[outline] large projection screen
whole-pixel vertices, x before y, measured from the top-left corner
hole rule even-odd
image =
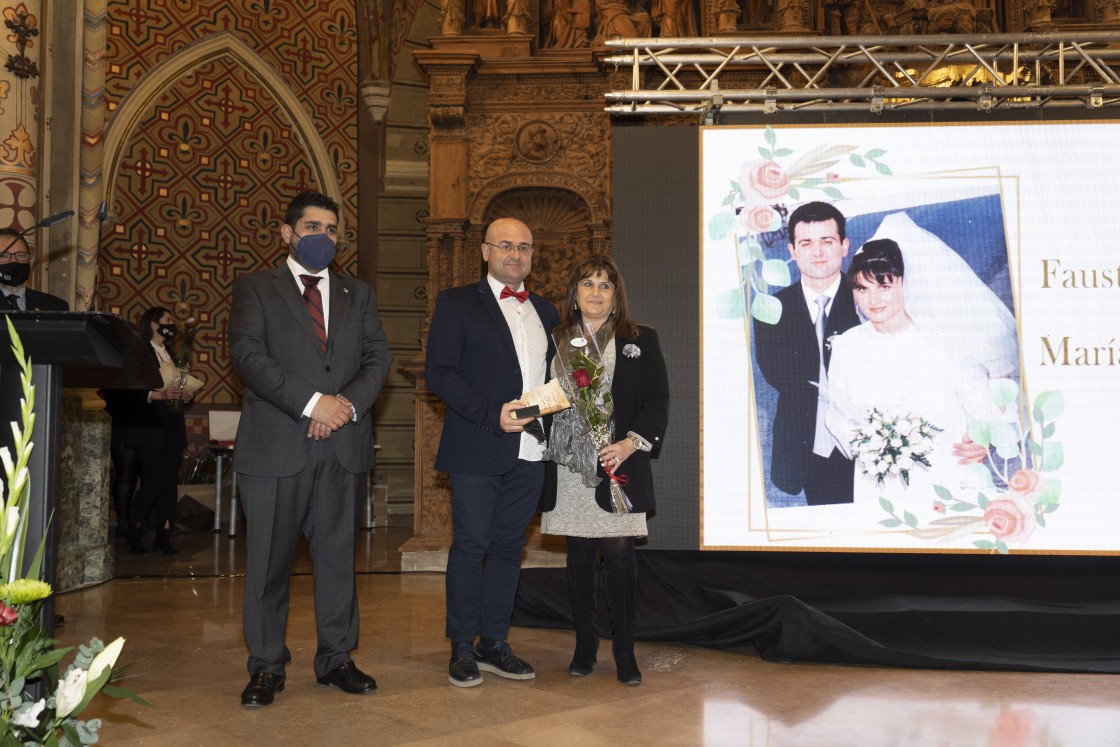
[[[677,292],[699,306],[698,447],[701,549],[951,553],[1116,554],[1120,548],[1120,504],[1111,480],[1120,411],[1114,378],[1120,371],[1120,337],[1113,325],[1120,291],[1119,126],[1111,120],[1072,122],[785,124],[703,128],[699,133],[698,287],[688,287],[688,273],[676,276]],[[900,247],[907,272],[901,283],[879,277],[852,294],[874,321],[901,309],[911,321],[900,330],[858,319],[847,330],[817,338],[798,262],[791,255],[785,221],[798,206],[815,200],[834,205],[848,220],[842,270],[868,240],[890,239]],[[805,495],[775,486],[774,470],[791,471],[787,429],[801,416],[786,376],[804,355],[817,362],[821,345],[831,354],[822,406],[835,449],[853,454],[854,487],[834,503],[808,506]],[[951,448],[969,442],[989,447],[984,462],[959,466]],[[689,395],[678,387],[684,379],[671,370],[675,406]],[[809,274],[828,268],[805,264]],[[675,419],[673,429],[692,425]],[[626,249],[618,253],[627,271]]]

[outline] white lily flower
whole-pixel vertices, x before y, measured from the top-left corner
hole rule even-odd
[[[65,718],[80,704],[85,695],[85,690],[88,679],[88,672],[75,666],[59,683],[55,694],[56,714],[58,718]]]
[[[11,723],[16,726],[33,729],[39,726],[39,718],[46,706],[46,701],[44,697],[34,704],[25,704],[18,709],[13,716]]]
[[[93,659],[89,668],[89,680],[92,681],[98,679],[105,669],[113,667],[123,647],[125,640],[123,637],[118,637]]]

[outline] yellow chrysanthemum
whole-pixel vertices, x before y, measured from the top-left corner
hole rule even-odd
[[[43,581],[28,579],[18,579],[0,587],[0,599],[8,599],[10,604],[16,605],[30,603],[44,599],[52,593],[51,585]]]

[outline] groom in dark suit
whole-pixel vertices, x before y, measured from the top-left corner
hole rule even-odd
[[[313,666],[318,682],[360,695],[376,690],[375,680],[355,667],[349,652],[357,646],[359,621],[354,570],[356,501],[375,462],[371,410],[392,362],[371,287],[364,282],[328,271],[336,252],[339,206],[326,195],[308,192],[295,196],[288,208],[279,234],[290,251],[286,261],[276,268],[242,276],[235,282],[230,327],[232,364],[246,389],[235,449],[239,490],[247,521],[247,552],[244,599],[244,633],[250,654],[247,665],[252,678],[240,696],[243,707],[267,706],[284,687],[285,665],[291,658],[285,643],[291,564],[301,534],[307,537],[314,566],[314,603],[318,644]]]
[[[480,669],[509,679],[524,680],[536,676],[532,667],[513,653],[506,640],[518,581],[525,529],[535,513],[544,483],[543,436],[536,418],[512,418],[519,395],[544,383],[554,349],[551,334],[559,319],[554,307],[545,299],[524,289],[524,280],[531,270],[533,235],[523,222],[506,217],[490,223],[480,250],[489,272],[480,282],[444,291],[438,297],[429,330],[426,352],[426,385],[448,405],[435,466],[451,474],[453,535],[446,571],[446,634],[452,645],[448,682],[461,688],[482,684]]]
[[[830,338],[860,324],[850,287],[840,271],[849,247],[843,214],[829,203],[812,202],[800,206],[789,216],[788,229],[790,254],[800,271],[800,280],[775,294],[783,306],[778,324],[754,323],[757,362],[766,380],[779,392],[773,425],[770,482],[790,495],[804,491],[808,506],[853,502],[854,463],[842,454],[823,422],[827,401],[827,370],[830,359]]]

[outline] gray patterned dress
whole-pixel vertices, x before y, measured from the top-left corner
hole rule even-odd
[[[595,488],[584,486],[581,475],[562,464],[557,464],[557,496],[555,508],[542,514],[541,533],[589,538],[632,536],[637,537],[647,536],[646,513],[617,514],[604,511],[595,500]],[[612,338],[604,347],[603,356],[604,370],[613,378],[615,363],[615,345]],[[554,417],[579,417],[573,408],[558,414]],[[554,359],[552,370],[553,377],[562,376]]]

